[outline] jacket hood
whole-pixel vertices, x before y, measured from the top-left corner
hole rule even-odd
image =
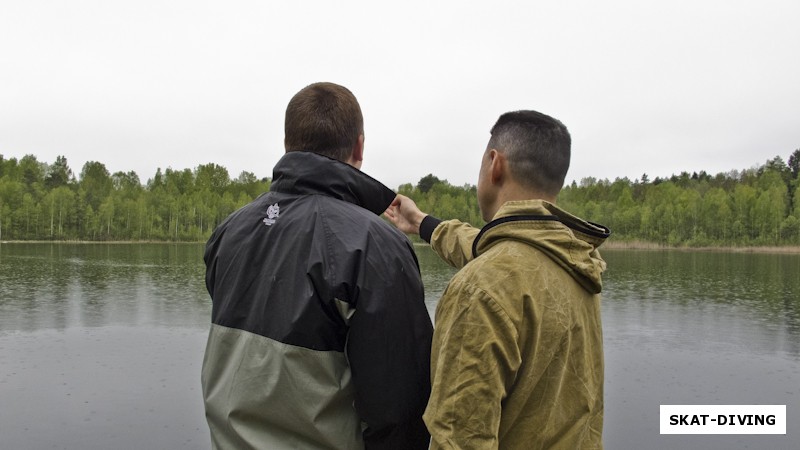
[[[509,239],[524,242],[540,250],[563,268],[587,290],[592,293],[600,293],[602,289],[602,281],[601,276],[606,266],[597,249],[610,235],[609,228],[589,222],[572,215],[553,204],[542,200],[507,201],[497,213],[492,221],[483,228],[475,239],[473,245],[473,256],[476,257],[485,252],[499,241]]]
[[[273,180],[269,191],[301,195],[309,195],[318,194],[330,196],[362,207],[378,215],[382,214],[395,198],[396,194],[384,185],[358,169],[340,161],[316,153],[301,151],[285,153],[273,169]]]

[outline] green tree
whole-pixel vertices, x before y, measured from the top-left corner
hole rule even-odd
[[[94,210],[98,210],[100,206],[111,193],[113,183],[110,175],[105,165],[99,162],[93,161],[86,162],[81,171],[79,185],[81,192],[82,190],[84,200],[87,205],[92,207]]]
[[[24,199],[25,191],[25,186],[20,181],[11,180],[7,175],[0,179],[0,213],[3,217],[0,217],[0,226],[2,226],[7,239],[15,239],[20,237],[20,230],[15,225],[15,219],[18,219],[19,214],[14,212],[19,211]]]
[[[789,215],[782,221],[780,229],[782,243],[795,245],[800,244],[800,220],[796,217],[792,215]]]
[[[429,191],[436,185],[442,183],[442,180],[432,174],[428,174],[419,180],[418,185],[417,183],[417,188],[421,193],[425,194]]]
[[[61,239],[68,237],[68,233],[73,229],[74,216],[76,209],[76,195],[72,190],[65,186],[59,186],[48,193],[44,200],[44,205],[49,208],[49,238],[52,239],[56,238]]]
[[[50,190],[63,186],[67,186],[71,181],[72,183],[74,177],[72,171],[69,167],[66,157],[62,156],[58,156],[53,164],[48,167],[44,182],[46,188]]]
[[[196,188],[200,190],[207,189],[219,195],[223,193],[225,189],[231,182],[228,171],[223,167],[213,163],[198,166],[194,174]]]
[[[98,231],[107,240],[113,239],[112,230],[112,225],[114,221],[116,207],[114,199],[112,196],[107,196],[99,207],[97,221],[100,228]]]
[[[797,148],[788,159],[788,168],[794,179],[798,179],[800,176],[800,148]]]
[[[702,201],[702,228],[707,235],[718,242],[726,242],[730,236],[733,219],[733,211],[730,204],[730,197],[722,188],[713,188],[707,192]]]
[[[733,200],[735,223],[734,234],[739,243],[749,243],[756,235],[755,216],[755,212],[757,197],[757,190],[750,186],[741,184],[736,186],[733,195]]]
[[[40,163],[34,155],[25,155],[19,162],[19,173],[21,176],[21,180],[25,185],[29,191],[33,190],[36,185],[41,185],[44,180],[45,170],[46,164]]]

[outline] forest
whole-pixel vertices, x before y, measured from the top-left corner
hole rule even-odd
[[[270,178],[259,179],[246,170],[233,179],[224,167],[210,162],[192,169],[158,171],[144,183],[134,171],[110,173],[102,162],[88,161],[76,176],[65,157],[60,155],[53,163],[39,161],[35,155],[7,159],[0,155],[0,240],[163,241],[203,242],[224,218],[270,188]],[[645,174],[634,180],[627,178],[607,179],[585,178],[565,186],[558,198],[559,206],[584,219],[605,225],[612,230],[612,240],[623,242],[643,242],[669,246],[800,246],[800,152],[798,148],[785,161],[779,156],[751,168],[712,175],[705,172],[682,173],[666,178],[651,179]],[[444,219],[457,218],[477,226],[483,225],[476,199],[476,187],[472,185],[455,186],[429,173],[417,182],[400,185],[397,191],[412,198],[422,210]]]

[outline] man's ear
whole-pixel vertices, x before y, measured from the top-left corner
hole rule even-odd
[[[354,146],[351,158],[354,164],[359,164],[363,161],[364,143],[364,135],[360,134],[358,138],[357,142]]]
[[[353,147],[351,153],[349,157],[345,162],[350,165],[360,170],[362,165],[364,148],[364,135],[360,134],[357,141]]]
[[[492,184],[498,185],[503,183],[507,175],[506,173],[508,169],[507,164],[507,160],[503,154],[495,149],[490,149],[488,156],[490,161],[489,164],[489,173]]]

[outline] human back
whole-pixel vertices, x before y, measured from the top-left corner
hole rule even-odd
[[[212,441],[216,448],[427,448],[428,436],[421,419],[429,390],[428,369],[431,326],[424,302],[419,270],[410,242],[378,217],[395,196],[392,191],[359,170],[363,155],[363,123],[359,106],[348,89],[329,83],[317,83],[299,91],[287,106],[285,154],[275,166],[270,191],[227,218],[210,237],[204,257],[207,266],[206,283],[212,299],[212,324],[203,365],[202,384]]]
[[[609,229],[574,216],[555,205],[569,166],[571,138],[562,122],[535,111],[517,111],[502,114],[490,131],[491,137],[483,152],[477,186],[477,201],[486,224],[481,230],[456,220],[441,220],[421,212],[409,197],[398,196],[386,214],[405,233],[418,233],[444,261],[460,269],[448,285],[437,305],[431,364],[432,392],[424,418],[432,437],[431,449],[467,448],[476,449],[602,449],[603,405],[603,358],[600,307],[601,275],[606,265],[597,250],[609,235]]]
[[[436,442],[445,442],[451,432],[457,435],[458,442],[472,442],[475,448],[529,449],[546,448],[598,448],[602,445],[603,403],[603,357],[598,273],[586,269],[604,264],[589,243],[581,245],[580,239],[572,240],[571,230],[559,221],[530,220],[501,223],[479,237],[479,254],[462,268],[452,279],[436,311],[437,327],[433,350],[433,392],[426,414],[426,420]],[[553,205],[532,201],[507,203],[498,213],[497,220],[525,217],[547,217],[557,210]],[[445,385],[460,374],[470,373],[470,367],[481,367],[480,382],[462,381],[457,390]],[[446,247],[445,238],[458,224],[443,222],[433,243],[437,253]],[[470,412],[457,420],[459,431],[448,431],[456,425],[444,411],[447,407]],[[486,362],[485,348],[491,348],[491,363]],[[553,242],[570,243],[567,247]]]

